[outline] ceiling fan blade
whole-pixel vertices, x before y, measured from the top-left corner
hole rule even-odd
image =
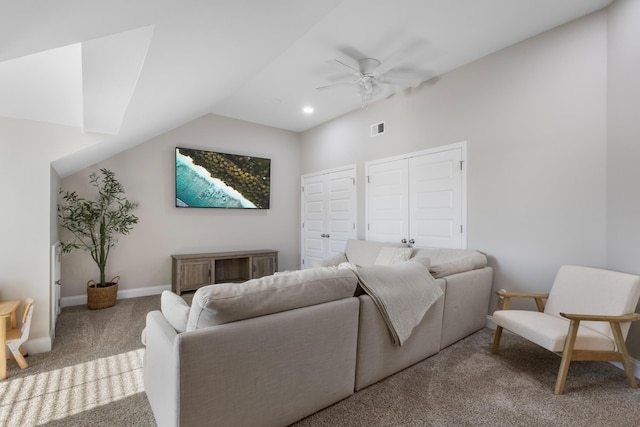
[[[356,84],[357,84],[357,79],[356,81],[342,82],[338,82],[315,88],[317,89],[315,90],[324,90],[336,87],[343,86],[352,86]]]
[[[383,62],[380,66],[376,68],[374,72],[376,76],[381,76],[387,72],[400,65],[400,64],[404,59],[407,56],[401,52],[393,56],[390,60]]]
[[[399,65],[404,61],[410,57],[413,57],[419,53],[419,51],[424,50],[425,41],[420,39],[414,39],[402,49],[393,54],[385,61],[375,70],[375,75],[380,76],[393,69]]]
[[[334,59],[334,62],[339,65],[347,69],[352,73],[359,76],[361,74],[359,70],[337,59]]]
[[[384,84],[394,85],[406,87],[413,87],[413,88],[417,87],[421,84],[423,80],[416,78],[405,78],[387,77],[377,79],[379,83]]]

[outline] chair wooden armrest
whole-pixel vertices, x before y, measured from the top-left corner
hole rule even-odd
[[[539,312],[544,312],[544,304],[542,300],[549,297],[548,293],[543,294],[533,293],[526,293],[508,292],[504,290],[500,290],[495,293],[503,299],[501,307],[502,310],[507,310],[509,307],[510,298],[525,298],[534,299],[536,303],[537,308]]]
[[[640,313],[630,313],[623,315],[616,316],[606,315],[573,314],[564,313],[560,313],[561,316],[570,320],[589,321],[602,321],[619,323],[630,322],[640,320]]]

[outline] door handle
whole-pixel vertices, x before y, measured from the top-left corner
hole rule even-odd
[[[410,244],[414,244],[415,242],[415,240],[414,239],[410,239],[409,242]]]
[[[407,239],[403,238],[401,241],[401,243],[407,244],[405,243],[407,243]]]

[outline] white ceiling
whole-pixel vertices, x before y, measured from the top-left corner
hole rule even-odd
[[[51,122],[108,134],[102,142],[53,164],[61,175],[65,176],[208,113],[212,113],[299,132],[361,107],[361,99],[349,86],[320,91],[315,89],[347,76],[332,60],[337,59],[350,64],[360,57],[374,57],[384,62],[396,59],[399,52],[407,53],[400,66],[427,80],[530,37],[609,5],[613,0],[223,0],[105,0],[101,1],[61,0],[53,2],[0,0],[0,116]],[[309,116],[302,113],[303,106],[314,106],[315,112]]]

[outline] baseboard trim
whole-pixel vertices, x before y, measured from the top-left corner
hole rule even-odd
[[[636,378],[640,378],[640,361],[632,357],[630,357],[634,374]],[[489,329],[495,330],[497,325],[493,321],[491,315],[487,315],[486,327]],[[608,362],[622,370],[625,370],[622,364],[618,362]]]
[[[165,290],[171,290],[171,285],[162,285],[158,286],[119,290],[117,294],[117,299],[124,299],[147,296],[160,294]],[[86,295],[80,295],[65,297],[61,298],[61,307],[67,307],[87,304],[87,296]]]

